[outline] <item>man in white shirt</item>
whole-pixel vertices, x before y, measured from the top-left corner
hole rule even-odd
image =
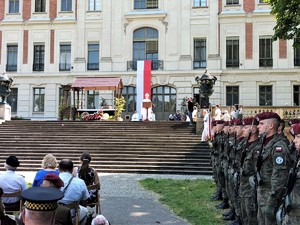
[[[221,110],[219,105],[217,103],[215,111],[215,118],[214,116],[215,120],[221,120]]]
[[[25,180],[22,176],[15,173],[15,172],[17,168],[20,164],[17,157],[15,156],[10,156],[6,159],[5,166],[6,171],[4,174],[0,175],[0,187],[3,189],[4,193],[12,193],[20,191],[20,190],[23,191],[27,189],[27,185]],[[14,210],[19,210],[19,204],[20,198],[18,197],[3,197],[2,200],[4,204],[7,211]]]

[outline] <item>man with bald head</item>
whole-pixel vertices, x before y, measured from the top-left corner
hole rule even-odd
[[[278,134],[278,128],[279,128],[281,119],[277,113],[271,112],[265,112],[256,115],[256,118],[259,123],[258,128],[260,136],[265,136],[262,145],[263,149],[261,154],[260,167],[258,174],[261,179],[257,190],[258,212],[258,225],[272,225],[276,224],[276,219],[275,212],[279,206],[284,193],[284,185],[286,184],[290,168],[292,167],[292,160],[289,151],[287,142],[282,136]]]

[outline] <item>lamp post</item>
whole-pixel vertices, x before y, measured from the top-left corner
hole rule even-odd
[[[199,100],[200,108],[208,108],[209,106],[209,96],[211,96],[212,95],[214,91],[213,86],[214,86],[217,79],[215,76],[210,75],[207,69],[206,69],[202,76],[200,77],[197,76],[195,79],[197,81],[199,88]]]

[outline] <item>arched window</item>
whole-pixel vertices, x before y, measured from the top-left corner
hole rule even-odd
[[[152,60],[152,68],[153,70],[157,70],[161,66],[159,62],[158,61],[158,32],[157,30],[153,28],[145,27],[146,28],[141,28],[134,31],[133,36],[133,54],[134,68],[136,71],[136,61],[141,60]]]
[[[156,115],[156,119],[159,120],[167,120],[169,115],[176,112],[176,89],[172,87],[168,86],[158,86],[153,88],[152,89],[152,103],[154,104],[153,109],[153,111]]]

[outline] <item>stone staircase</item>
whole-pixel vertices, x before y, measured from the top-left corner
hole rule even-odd
[[[212,175],[210,161],[210,151],[207,144],[201,143],[199,135],[195,135],[195,127],[188,126],[188,123],[180,122],[159,121],[153,122],[132,122],[100,121],[40,121],[15,120],[5,122],[0,125],[0,163],[4,162],[8,155],[16,155],[19,159],[21,164],[18,171],[35,171],[41,168],[41,161],[46,154],[51,153],[59,160],[66,158],[72,159],[75,164],[79,164],[79,158],[82,152],[86,151],[90,153],[92,158],[91,166],[95,168],[100,172],[119,173],[155,173]],[[5,170],[1,165],[0,170]]]

